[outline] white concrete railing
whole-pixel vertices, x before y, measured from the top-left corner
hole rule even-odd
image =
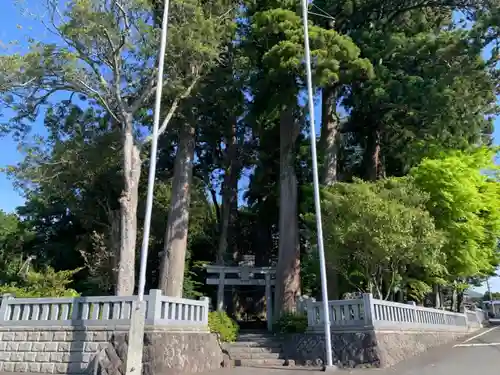
[[[52,326],[127,326],[130,322],[133,302],[137,300],[137,296],[128,296],[124,297],[116,296],[64,298],[15,298],[8,296],[3,296],[0,306],[0,326],[39,326],[43,327]],[[193,300],[163,296],[160,290],[151,290],[149,295],[143,296],[146,303],[146,325],[183,325],[193,327],[206,328],[208,324],[209,299],[204,297],[200,300]]]
[[[350,327],[361,327],[365,325],[364,318],[364,304],[362,299],[354,299],[350,300],[333,300],[328,303],[332,329]],[[320,327],[322,330],[324,318],[323,307],[322,302],[317,302],[313,299],[306,298],[298,301],[298,310],[307,313],[308,323],[309,328]]]
[[[465,310],[464,314],[417,306],[413,303],[405,304],[375,299],[369,294],[364,294],[361,299],[341,300],[329,301],[328,305],[332,330],[361,329],[377,329],[444,330],[450,331],[475,329],[480,328],[485,318],[483,312]],[[322,302],[318,302],[313,299],[301,297],[298,302],[298,311],[307,313],[309,331],[323,330],[324,315]]]
[[[481,309],[477,308],[477,309],[473,311],[471,310],[465,310],[465,312],[464,312],[467,316],[467,318],[468,322],[471,327],[478,327],[478,328],[482,327],[483,323],[487,321],[487,313]]]
[[[430,329],[447,330],[464,329],[468,329],[467,315],[464,313],[458,313],[418,306],[411,304],[405,304],[387,301],[372,299],[372,318],[374,327],[381,329],[392,329],[396,328],[419,329],[423,330]]]

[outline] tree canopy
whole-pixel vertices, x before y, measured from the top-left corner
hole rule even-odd
[[[498,57],[500,3],[496,0],[341,0],[313,0],[309,28],[316,110],[321,113],[318,145],[329,284],[333,299],[354,291],[371,291],[376,297],[438,305],[441,297],[460,295],[468,286],[494,274],[499,262],[500,190],[492,136],[500,84]],[[156,184],[146,287],[160,287],[168,296],[215,296],[213,288],[205,285],[204,263],[236,265],[251,257],[257,266],[276,266],[276,318],[295,309],[296,296],[305,292],[319,297],[313,218],[311,158],[309,148],[302,14],[295,1],[173,0],[171,4],[166,55]],[[155,89],[163,2],[154,0],[45,0],[39,3],[47,10],[34,20],[51,32],[50,42],[31,34],[23,48],[0,55],[0,109],[2,134],[14,135],[24,159],[4,169],[26,201],[14,214],[0,214],[0,245],[6,269],[17,269],[30,258],[31,272],[19,279],[16,272],[3,275],[3,286],[27,295],[76,293],[133,295],[146,192],[153,108],[152,95]],[[247,297],[260,301],[260,293],[237,291],[228,307],[237,318]]]

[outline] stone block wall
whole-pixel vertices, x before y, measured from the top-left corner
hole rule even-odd
[[[332,351],[334,364],[340,367],[356,368],[363,367],[380,367],[380,360],[375,333],[373,330],[364,330],[366,331],[338,332],[332,333]],[[283,350],[287,359],[294,360],[297,365],[310,366],[322,366],[325,362],[325,339],[324,334],[318,333],[307,333],[303,334],[295,334],[285,337],[283,341]]]
[[[69,373],[74,374],[83,373],[95,354],[101,349],[106,346],[109,340],[116,331],[117,327],[103,329],[56,327],[45,328],[23,327],[9,328],[1,327],[0,332],[0,372],[29,372],[53,374],[64,374]]]
[[[147,329],[144,336],[143,361],[142,375],[169,375],[192,374],[215,370],[222,368],[223,356],[222,350],[218,341],[216,335],[206,332],[174,332],[166,330]],[[112,336],[110,347],[100,354],[99,363],[100,370],[94,375],[123,375],[126,360],[128,333],[119,333]]]
[[[105,328],[33,327],[0,328],[0,372],[14,373],[13,372],[52,374],[72,374],[94,373],[97,368],[98,374],[117,375],[124,375],[127,347],[128,327],[119,327],[114,326]],[[220,368],[223,360],[222,351],[216,336],[207,332],[175,332],[147,327],[144,338],[143,367],[143,375],[172,375],[202,372]]]
[[[393,366],[397,363],[421,353],[431,348],[451,342],[466,335],[466,332],[437,331],[433,332],[425,331],[380,331],[367,329],[363,330],[331,332],[333,363],[339,367],[352,368],[379,367],[384,368]],[[283,350],[287,359],[294,360],[296,364],[308,366],[322,366],[325,362],[325,342],[323,333],[307,333],[290,335],[284,338]]]

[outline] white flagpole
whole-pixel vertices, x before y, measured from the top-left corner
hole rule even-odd
[[[319,254],[322,296],[324,323],[326,354],[326,362],[325,371],[337,369],[333,364],[331,338],[331,326],[328,302],[327,280],[323,238],[321,211],[317,158],[315,124],[311,64],[308,28],[308,4],[307,0],[302,0],[304,34],[305,56],[306,61],[307,83],[309,112],[310,124],[310,132],[314,194],[316,218],[318,250]]]
[[[140,259],[140,271],[138,291],[138,300],[132,311],[129,333],[129,340],[127,352],[126,375],[142,375],[143,347],[143,343],[146,309],[144,298],[147,264],[150,230],[153,203],[156,168],[159,123],[160,122],[164,66],[167,38],[169,7],[169,0],[165,0],[163,14],[159,56],[159,62],[157,70],[157,79],[155,101],[151,148],[150,164],[148,180],[147,196],[142,245]]]

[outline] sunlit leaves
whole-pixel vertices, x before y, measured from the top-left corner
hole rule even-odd
[[[453,152],[436,159],[426,159],[418,166],[411,171],[418,187],[431,195],[426,207],[433,216],[437,227],[445,232],[447,239],[444,249],[447,256],[447,267],[451,275],[462,277],[484,276],[490,274],[498,262],[498,240],[500,236],[500,185],[497,180],[490,177],[497,167],[493,164],[494,150],[481,148],[471,152]]]
[[[375,293],[380,298],[386,298],[396,288],[405,288],[410,281],[405,278],[409,267],[417,267],[429,274],[439,274],[445,272],[441,259],[441,249],[444,238],[442,232],[436,229],[432,218],[423,205],[428,197],[419,191],[408,179],[399,180],[395,179],[371,183],[359,181],[349,184],[341,183],[323,191],[322,205],[324,229],[324,239],[328,262],[347,280],[361,290]]]
[[[278,80],[280,76],[298,76],[298,80],[304,80],[305,73],[304,58],[304,37],[301,16],[290,10],[277,8],[256,13],[252,18],[252,31],[258,45],[267,48],[263,55],[263,61],[267,68],[270,76]],[[315,81],[320,85],[336,83],[342,80],[348,82],[355,78],[372,77],[372,67],[368,60],[360,58],[360,51],[349,37],[340,35],[335,30],[328,30],[311,24],[309,32],[311,47],[311,54]]]

